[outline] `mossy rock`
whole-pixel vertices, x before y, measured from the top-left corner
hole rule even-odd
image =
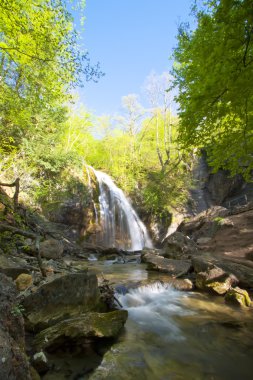
[[[16,278],[16,280],[15,281],[17,289],[20,291],[24,291],[25,290],[33,284],[33,279],[31,275],[30,274],[22,273]]]
[[[232,286],[238,283],[237,279],[234,275],[227,273],[220,268],[218,267],[212,267],[214,268],[210,269],[205,272],[201,272],[197,273],[196,280],[196,286],[198,289],[211,291],[213,293],[221,295],[225,294],[231,287]]]
[[[238,287],[235,288],[231,289],[230,289],[225,296],[225,302],[231,304],[244,307],[250,307],[251,305],[251,300],[247,291]]]
[[[97,278],[94,272],[89,271],[56,276],[51,279],[47,279],[46,283],[41,285],[35,290],[24,296],[22,303],[25,310],[25,321],[27,329],[33,331],[40,331],[62,321],[64,319],[72,318],[83,312],[104,311],[105,306],[100,297],[100,292],[98,287]]]
[[[69,340],[73,341],[77,344],[82,344],[86,339],[109,338],[113,338],[117,336],[127,320],[128,312],[125,310],[116,310],[108,313],[84,313],[75,318],[63,320],[57,324],[42,331],[35,337],[35,346],[39,349],[44,349],[60,347],[64,342]]]

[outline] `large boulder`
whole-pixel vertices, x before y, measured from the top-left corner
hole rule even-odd
[[[215,268],[215,265],[209,255],[205,255],[205,257],[204,258],[201,254],[201,257],[193,257],[192,260],[192,264],[194,272],[196,273],[209,271],[211,269]]]
[[[245,288],[253,288],[253,268],[245,265],[241,263],[229,261],[228,259],[217,258],[212,256],[212,255],[207,253],[203,253],[200,257],[192,257],[192,263],[193,269],[195,273],[203,272],[207,272],[212,269],[216,267],[221,268],[224,272],[233,274],[238,280],[239,285]]]
[[[115,310],[115,311],[104,313],[90,313],[80,314],[78,317],[64,320],[40,332],[35,338],[35,344],[38,349],[54,349],[62,345],[66,340],[70,340],[76,342],[76,344],[83,344],[87,339],[89,340],[97,338],[112,338],[117,336],[124,325],[126,321],[128,314],[127,310]]]
[[[212,237],[216,231],[218,218],[226,218],[229,214],[229,210],[223,207],[219,206],[213,206],[207,210],[202,212],[189,220],[189,221],[186,220],[181,223],[178,229],[181,232],[186,235],[192,236],[197,239],[203,236],[206,237]]]
[[[17,380],[31,380],[30,374],[29,365],[25,351],[24,325],[20,306],[17,301],[17,291],[14,283],[6,276],[0,273],[0,349],[0,379]]]
[[[242,263],[234,262],[227,260],[220,260],[217,265],[226,271],[232,273],[238,278],[239,281],[238,285],[244,288],[253,288],[253,268],[243,264]]]
[[[81,312],[99,310],[101,306],[100,299],[100,293],[98,287],[97,278],[94,272],[88,271],[75,273],[53,277],[50,281],[43,284],[37,288],[32,288],[29,294],[25,295],[22,303],[25,310],[26,324],[28,329],[37,330],[41,330],[57,322],[67,316],[74,311]]]
[[[189,272],[192,266],[190,261],[169,259],[150,253],[147,253],[141,256],[143,257],[141,258],[143,263],[147,263],[147,270],[151,270],[158,271],[169,274],[176,277],[180,275],[185,274]]]
[[[164,253],[163,254],[164,257],[174,259],[183,259],[181,258],[187,259],[192,257],[192,255],[197,254],[198,250],[195,242],[187,236],[182,233],[178,231],[177,231],[172,234],[164,241],[163,248]]]
[[[48,259],[57,259],[62,257],[64,247],[61,241],[54,239],[47,239],[40,244],[40,251],[41,257]]]

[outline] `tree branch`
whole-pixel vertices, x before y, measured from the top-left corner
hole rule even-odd
[[[20,235],[35,240],[35,248],[38,264],[39,267],[43,277],[46,277],[46,272],[44,268],[43,267],[42,261],[40,253],[40,245],[39,245],[41,237],[38,235],[32,232],[19,229],[9,225],[1,223],[0,226],[0,232],[6,232],[6,231],[10,232],[14,235]]]
[[[14,187],[16,188],[15,191],[13,198],[14,206],[14,211],[16,211],[18,207],[18,199],[20,187],[20,178],[17,178],[14,182],[9,184],[7,183],[0,183],[0,186],[9,187]]]
[[[220,101],[220,99],[228,90],[228,88],[226,88],[216,97],[215,98],[211,104],[212,107],[219,99]]]

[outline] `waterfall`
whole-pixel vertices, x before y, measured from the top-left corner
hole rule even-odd
[[[97,234],[97,243],[99,243],[106,247],[113,247],[127,251],[139,251],[146,247],[152,248],[152,243],[148,235],[147,230],[121,189],[118,188],[113,181],[110,176],[87,165],[88,170],[92,171],[96,177],[99,188],[99,204],[100,208],[99,217],[100,228]]]

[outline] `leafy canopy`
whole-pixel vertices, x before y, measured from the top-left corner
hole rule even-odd
[[[37,120],[45,119],[46,114],[48,119],[52,118],[54,113],[58,114],[60,109],[64,112],[64,103],[71,100],[71,90],[74,86],[79,85],[83,75],[89,80],[98,78],[101,74],[98,66],[91,67],[87,53],[81,51],[77,34],[73,27],[72,16],[68,11],[64,0],[1,0],[0,5],[0,126],[0,132],[7,142],[11,136],[18,144],[24,135],[30,135],[42,124]]]
[[[179,142],[184,147],[195,147],[207,149],[211,165],[216,169],[222,167],[230,170],[231,174],[242,173],[247,177],[253,168],[253,9],[251,0],[207,0],[200,9],[194,8],[197,21],[197,27],[195,31],[190,31],[188,26],[182,25],[179,30],[178,39],[178,45],[174,53],[175,61],[173,72],[175,79],[174,84],[180,89],[177,98],[180,108]]]

